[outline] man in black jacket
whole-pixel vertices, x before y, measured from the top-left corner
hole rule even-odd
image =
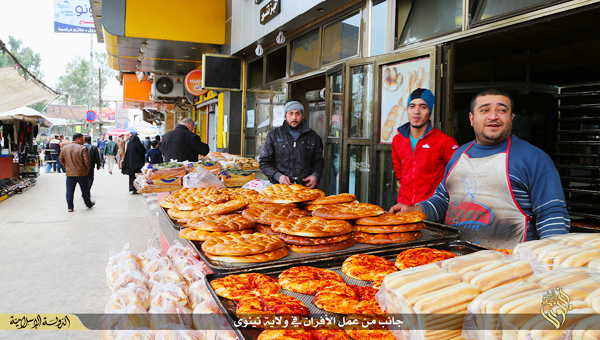
[[[320,136],[303,121],[304,108],[301,102],[294,100],[290,100],[285,105],[286,117],[283,125],[269,132],[260,155],[259,163],[261,172],[267,176],[271,182],[289,185],[293,183],[305,185],[310,188],[316,188],[324,168],[323,145]]]
[[[197,162],[199,154],[204,156],[210,152],[209,148],[207,144],[203,143],[198,135],[192,132],[194,125],[194,121],[189,118],[184,118],[181,122],[175,129],[164,134],[158,148],[162,151],[166,163],[172,159],[180,162],[184,161]]]
[[[94,181],[94,174],[95,168],[100,171],[101,161],[99,152],[97,147],[92,145],[91,142],[92,140],[90,136],[86,135],[84,138],[84,145],[88,150],[90,157],[90,167],[88,173],[88,184],[90,192]]]

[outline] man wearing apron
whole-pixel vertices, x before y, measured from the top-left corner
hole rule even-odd
[[[460,147],[447,165],[445,175],[432,197],[413,206],[398,204],[391,208],[390,212],[409,211],[424,211],[428,220],[452,225],[460,230],[462,239],[481,244],[491,248],[504,248],[513,249],[516,243],[568,233],[570,226],[570,220],[567,210],[558,172],[549,156],[539,149],[511,134],[514,102],[508,93],[497,89],[488,89],[476,95],[471,102],[470,121],[477,139]]]

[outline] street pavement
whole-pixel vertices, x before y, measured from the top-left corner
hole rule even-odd
[[[106,282],[105,269],[110,251],[121,251],[126,243],[130,243],[130,249],[138,253],[146,250],[148,242],[151,238],[156,246],[159,239],[158,216],[152,213],[143,195],[133,195],[128,192],[128,177],[115,168],[111,176],[105,168],[95,172],[95,181],[92,188],[92,199],[97,204],[91,209],[86,209],[78,186],[75,193],[75,212],[68,212],[65,195],[66,181],[64,174],[42,172],[37,179],[37,185],[26,192],[12,197],[0,203],[0,314],[41,313],[74,314],[79,313],[102,313],[111,294]],[[69,331],[65,330],[53,331],[0,331],[0,339],[98,339],[100,331]]]

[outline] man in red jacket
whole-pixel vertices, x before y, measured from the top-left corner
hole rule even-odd
[[[420,88],[413,91],[409,97],[407,108],[409,122],[397,128],[399,133],[392,140],[392,151],[394,170],[400,185],[397,202],[409,205],[413,205],[429,198],[434,193],[437,186],[443,178],[446,166],[455,151],[459,147],[455,139],[433,127],[429,119],[436,99],[430,90]]]

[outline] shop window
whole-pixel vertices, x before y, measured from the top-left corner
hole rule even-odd
[[[328,137],[332,137],[337,138],[341,137],[342,126],[343,108],[343,103],[342,99],[343,95],[342,80],[342,72],[338,72],[333,75],[329,77],[330,99],[328,104],[329,106],[329,125]]]
[[[371,132],[373,97],[373,64],[351,67],[351,109],[349,138],[370,138]]]
[[[285,110],[284,108],[286,100],[285,93],[273,94],[273,124],[272,122],[273,129],[282,125],[285,119]]]
[[[371,35],[370,39],[371,43],[371,50],[370,55],[373,56],[380,55],[385,53],[387,20],[387,0],[372,0],[371,15],[371,22],[370,20],[371,28]]]
[[[414,43],[425,39],[447,33],[456,29],[460,29],[462,22],[462,0],[398,0],[398,28],[401,33],[398,42],[400,44]]]
[[[271,118],[270,111],[271,95],[266,93],[258,94],[258,100],[256,120],[256,155],[259,155],[266,139],[267,134],[271,129]]]
[[[390,151],[379,151],[377,157],[378,166],[377,179],[377,189],[376,187],[377,197],[376,204],[377,204],[385,209],[387,209],[396,204],[399,190],[398,181],[395,175],[392,160],[392,155]]]
[[[312,32],[292,42],[292,51],[290,75],[293,75],[305,71],[318,68],[319,64],[319,53],[321,49],[319,29]]]
[[[532,10],[536,8],[550,5],[554,3],[563,2],[565,0],[515,0],[511,1],[497,0],[483,0],[478,3],[475,17],[475,21],[480,21],[506,14],[521,12],[527,10]]]
[[[287,48],[284,47],[270,53],[266,56],[267,60],[267,82],[269,82],[286,77]]]
[[[369,165],[370,155],[370,146],[354,145],[350,145],[348,148],[349,174],[349,188],[348,193],[356,195],[358,200],[361,202],[369,202],[368,192],[370,183],[369,184],[370,163]]]
[[[323,53],[322,64],[324,65],[353,56],[358,55],[358,44],[360,32],[360,24],[361,20],[359,12],[355,14],[324,27],[323,44]]]
[[[248,79],[249,87],[252,88],[257,87],[263,84],[263,58],[260,58],[248,64],[248,71],[249,81]]]

